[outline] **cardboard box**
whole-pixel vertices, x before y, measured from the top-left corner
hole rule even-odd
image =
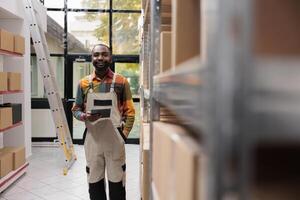
[[[278,181],[270,182],[265,182],[263,181],[255,185],[250,186],[249,196],[250,195],[251,195],[249,199],[258,200],[294,200],[299,199],[300,193],[299,186],[299,182],[290,182],[279,180]]]
[[[11,91],[17,90],[21,90],[21,73],[9,72],[8,73],[8,90]]]
[[[13,34],[3,29],[0,29],[0,49],[3,50],[9,51],[13,52],[14,48],[14,38]]]
[[[150,156],[149,148],[150,150],[150,124],[148,123],[142,123],[141,135],[140,140],[141,140],[140,144],[141,152],[140,160],[141,158],[140,176],[140,180],[141,196],[143,200],[148,200],[151,189],[151,185],[150,174],[149,175],[150,170],[149,159],[150,159],[149,154]]]
[[[13,167],[13,157],[11,152],[3,152],[1,149],[0,152],[0,178],[2,178],[8,174],[8,173],[12,171]]]
[[[171,25],[162,25],[161,24],[160,29],[161,32],[166,31],[171,31],[172,29]]]
[[[12,159],[13,157],[12,161],[13,165],[12,164],[12,169],[15,170],[19,168],[24,164],[25,164],[26,160],[25,155],[25,147],[6,147],[1,150],[4,152],[8,152],[12,153]]]
[[[142,191],[141,195],[143,200],[148,200],[149,198],[150,193],[151,189],[151,181],[149,171],[150,173],[150,163],[149,161],[150,157],[149,158],[150,153],[149,150],[143,150],[143,155],[142,172]]]
[[[177,126],[172,125],[165,123],[158,122],[154,122],[153,143],[153,153],[152,168],[153,182],[155,186],[157,194],[159,199],[171,200],[174,195],[174,190],[172,189],[173,185],[172,180],[174,170],[174,143],[172,138],[176,136],[178,132],[183,130]]]
[[[6,72],[0,72],[0,91],[7,91],[8,89],[8,79],[7,75],[8,76]]]
[[[176,68],[179,64],[184,62],[200,54],[201,49],[200,41],[201,43],[201,14],[199,11],[200,5],[200,1],[192,0],[184,0],[186,1],[178,0],[173,0],[172,3],[172,67]]]
[[[22,104],[6,103],[1,106],[3,107],[11,107],[12,109],[12,123],[15,124],[22,121]]]
[[[170,200],[190,200],[199,199],[202,191],[203,176],[202,167],[200,172],[200,165],[202,162],[202,158],[200,161],[200,155],[201,151],[200,146],[186,131],[186,130],[176,125],[159,122],[154,122],[153,143],[153,158],[152,162],[153,174],[153,182],[159,199]]]
[[[12,126],[12,108],[10,107],[0,107],[0,129],[1,129],[8,128],[6,127]]]
[[[175,196],[171,199],[181,200],[179,199],[192,200],[197,199],[197,192],[199,184],[198,182],[199,177],[197,175],[199,172],[199,168],[200,150],[199,145],[193,139],[189,137],[183,136],[184,137],[179,137],[175,139],[174,144],[174,154],[177,156],[174,156],[174,170],[173,179],[172,183],[174,184],[173,188],[175,189]]]
[[[293,56],[300,56],[300,23],[299,0],[272,1],[274,0],[256,0],[253,2],[254,8],[254,17],[253,24],[255,27],[253,28],[254,32],[254,53],[259,56],[277,56],[281,57],[286,56],[288,57]]]
[[[22,56],[25,52],[25,38],[21,36],[17,35],[15,35],[14,38],[14,52],[17,53],[22,54]]]
[[[170,32],[164,31],[166,32],[161,32],[160,37],[160,60],[161,58],[160,67],[160,71],[161,73],[166,71],[170,69],[171,69],[171,51],[172,47],[171,42],[171,32]]]
[[[142,143],[143,150],[149,150],[150,148],[150,124],[148,123],[143,123],[143,145]]]

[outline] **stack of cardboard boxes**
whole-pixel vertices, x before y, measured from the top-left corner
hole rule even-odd
[[[0,50],[9,53],[13,53],[23,55],[25,47],[25,42],[23,36],[15,35],[3,29],[0,29]],[[4,104],[0,106],[0,130],[7,128],[16,123],[20,122],[22,119],[22,104]],[[15,91],[21,91],[21,73],[13,72],[0,72],[0,92]],[[8,67],[10,66],[5,66]]]
[[[21,167],[26,162],[25,155],[25,148],[23,147],[6,147],[1,149],[0,150],[0,178],[2,178],[8,174],[8,173]]]
[[[17,35],[15,35],[3,29],[0,29],[0,50],[10,53],[14,53],[16,54],[23,55],[24,54],[25,46],[25,42],[24,37]],[[10,91],[21,90],[21,75],[20,73],[10,72],[0,72],[0,91]]]
[[[11,72],[0,72],[0,92],[11,91],[16,91],[21,90],[21,73]]]
[[[0,50],[7,52],[23,55],[24,53],[25,46],[25,42],[23,37],[18,35],[14,35],[11,33],[3,29],[0,29]],[[12,91],[21,90],[21,73],[11,72],[0,72],[0,92],[7,91]]]
[[[15,35],[12,33],[3,29],[0,29],[0,48],[1,50],[9,52],[18,54],[23,55],[25,51],[25,38],[19,35]]]

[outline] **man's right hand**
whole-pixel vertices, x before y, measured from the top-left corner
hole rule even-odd
[[[84,115],[85,120],[93,122],[99,119],[100,117],[101,119],[101,115],[99,114],[95,114],[85,113],[85,117]]]

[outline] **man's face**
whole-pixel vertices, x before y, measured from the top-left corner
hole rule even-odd
[[[92,62],[95,68],[96,72],[101,72],[106,71],[109,66],[111,65],[112,61],[111,54],[108,48],[104,46],[100,45],[96,46],[95,46],[92,52]]]

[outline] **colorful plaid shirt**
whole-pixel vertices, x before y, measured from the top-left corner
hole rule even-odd
[[[129,84],[126,78],[118,74],[117,73],[115,83],[115,87],[114,89],[117,95],[118,102],[118,106],[122,119],[125,123],[123,133],[128,137],[129,134],[133,126],[135,117],[135,111],[131,93]],[[84,121],[83,116],[85,112],[86,104],[86,95],[89,89],[89,75],[80,80],[77,90],[77,95],[75,101],[75,103],[72,109],[73,115],[75,118],[81,121]],[[95,75],[95,71],[92,75],[93,85],[93,91],[99,93],[109,92],[110,88],[113,78],[114,73],[109,69],[108,72],[102,80]]]

